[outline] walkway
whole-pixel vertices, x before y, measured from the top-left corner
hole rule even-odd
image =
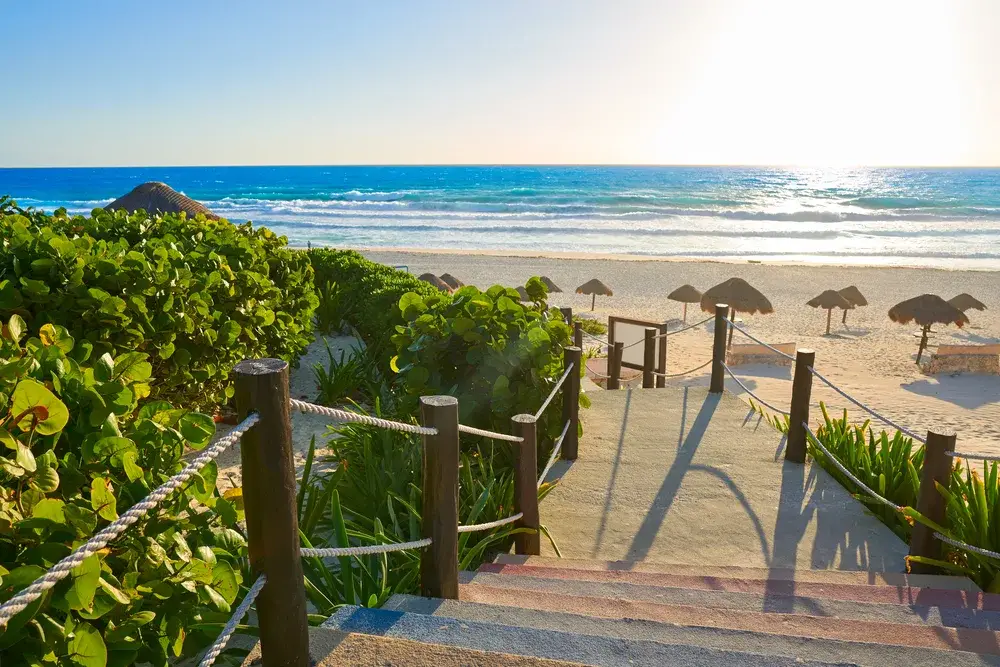
[[[561,483],[541,502],[541,517],[565,558],[634,561],[721,566],[903,571],[907,546],[819,467],[783,462],[784,438],[732,394],[710,395],[705,388],[688,387],[651,390],[589,391],[592,408],[580,412],[584,425],[577,462],[559,462],[550,478],[561,474]],[[543,538],[542,555],[555,555],[551,545]]]

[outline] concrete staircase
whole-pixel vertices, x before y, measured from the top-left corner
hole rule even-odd
[[[346,606],[328,620],[324,628],[349,636],[361,635],[416,643],[401,661],[381,659],[378,665],[425,665],[419,647],[471,651],[485,665],[551,664],[515,662],[527,659],[555,660],[595,666],[640,665],[737,665],[742,666],[853,665],[922,667],[1000,665],[1000,606],[1000,596],[983,594],[972,582],[959,577],[817,570],[776,570],[574,560],[502,555],[496,562],[462,575],[460,602],[395,595],[382,610]],[[361,664],[339,661],[333,650],[320,665]],[[425,664],[445,665],[440,658]],[[459,664],[481,664],[469,658]]]

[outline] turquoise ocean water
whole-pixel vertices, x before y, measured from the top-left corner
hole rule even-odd
[[[0,169],[0,194],[11,194],[20,204],[50,210],[61,206],[75,212],[88,212],[148,180],[162,180],[231,220],[253,220],[287,236],[295,246],[434,248],[628,254],[634,255],[918,265],[958,268],[1000,268],[1000,169],[796,169],[733,167],[603,167],[431,166],[309,167],[229,167]]]

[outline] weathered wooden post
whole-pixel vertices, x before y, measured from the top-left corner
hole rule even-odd
[[[524,514],[515,526],[529,529],[533,532],[515,534],[515,554],[540,555],[539,512],[537,486],[537,425],[534,415],[520,414],[512,418],[512,433],[524,439],[522,443],[513,443],[515,447],[514,512]]]
[[[807,449],[807,437],[804,424],[809,423],[809,416],[812,382],[813,377],[811,372],[815,359],[815,351],[808,349],[801,349],[796,352],[789,420],[789,428],[785,452],[785,459],[799,463],[804,463]]]
[[[657,373],[660,374],[656,376],[655,385],[658,388],[664,388],[666,385],[667,351],[667,335],[661,335],[658,340],[659,358],[657,361]],[[660,334],[666,334],[665,328]]]
[[[938,484],[948,490],[955,459],[947,453],[955,451],[956,437],[955,433],[944,433],[928,432],[924,456],[922,475],[916,510],[939,525],[944,526],[946,521],[946,501],[936,486]],[[934,535],[934,530],[919,522],[915,522],[911,532],[910,555],[942,560],[942,543]],[[910,562],[910,572],[917,574],[936,574],[938,569],[932,566],[915,562]]]
[[[421,596],[458,600],[458,481],[459,461],[458,400],[451,396],[425,396],[420,398],[421,425],[437,429],[437,435],[423,435],[423,469],[422,538],[432,538],[432,544],[423,550],[421,556]]]
[[[574,370],[566,380],[562,388],[563,396],[563,423],[570,422],[562,447],[561,454],[562,458],[568,460],[575,460],[578,455],[579,417],[579,399],[581,388],[581,377],[582,351],[580,347],[573,346],[564,349],[564,369],[573,364]]]
[[[581,322],[578,321],[573,323],[573,345],[578,348],[583,349],[583,331]]]
[[[573,312],[571,307],[560,307],[560,311],[564,318],[567,325],[572,326],[573,322]]]
[[[728,326],[727,320],[729,309],[727,304],[715,304],[715,316],[713,350],[713,359],[710,386],[710,393],[722,393],[724,389],[725,372],[722,365],[725,361],[726,349],[726,333]]]
[[[656,352],[656,336],[659,330],[650,326],[644,329],[644,348],[642,384],[642,388],[654,388],[654,374],[653,376]]]
[[[608,363],[608,373],[609,377],[607,383],[607,389],[612,390],[616,390],[620,389],[620,381],[621,365],[624,343],[620,342],[615,342],[613,348],[609,350]]]
[[[308,667],[310,663],[307,613],[297,518],[296,483],[291,434],[288,363],[279,359],[243,360],[233,369],[237,410],[241,420],[255,411],[260,420],[242,436],[240,447],[244,506],[246,518],[250,566],[254,574],[263,574],[268,578],[256,602],[263,667]]]

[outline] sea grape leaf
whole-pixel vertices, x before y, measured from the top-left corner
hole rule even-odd
[[[24,430],[30,430],[33,424],[36,433],[40,435],[50,435],[60,432],[65,426],[69,419],[69,413],[64,403],[59,399],[41,383],[34,379],[26,378],[18,383],[13,393],[10,412],[15,415],[25,414],[18,425]]]
[[[97,515],[109,521],[112,521],[118,518],[116,506],[117,501],[112,489],[111,482],[102,477],[96,477],[92,480],[91,487],[91,505]]]
[[[67,645],[68,657],[72,663],[84,667],[105,667],[107,660],[107,650],[100,632],[89,623],[83,622],[74,627],[72,636]]]
[[[84,559],[82,563],[71,571],[72,584],[65,596],[66,602],[70,609],[79,610],[92,608],[95,594],[99,584],[101,568],[98,556],[94,554]]]

